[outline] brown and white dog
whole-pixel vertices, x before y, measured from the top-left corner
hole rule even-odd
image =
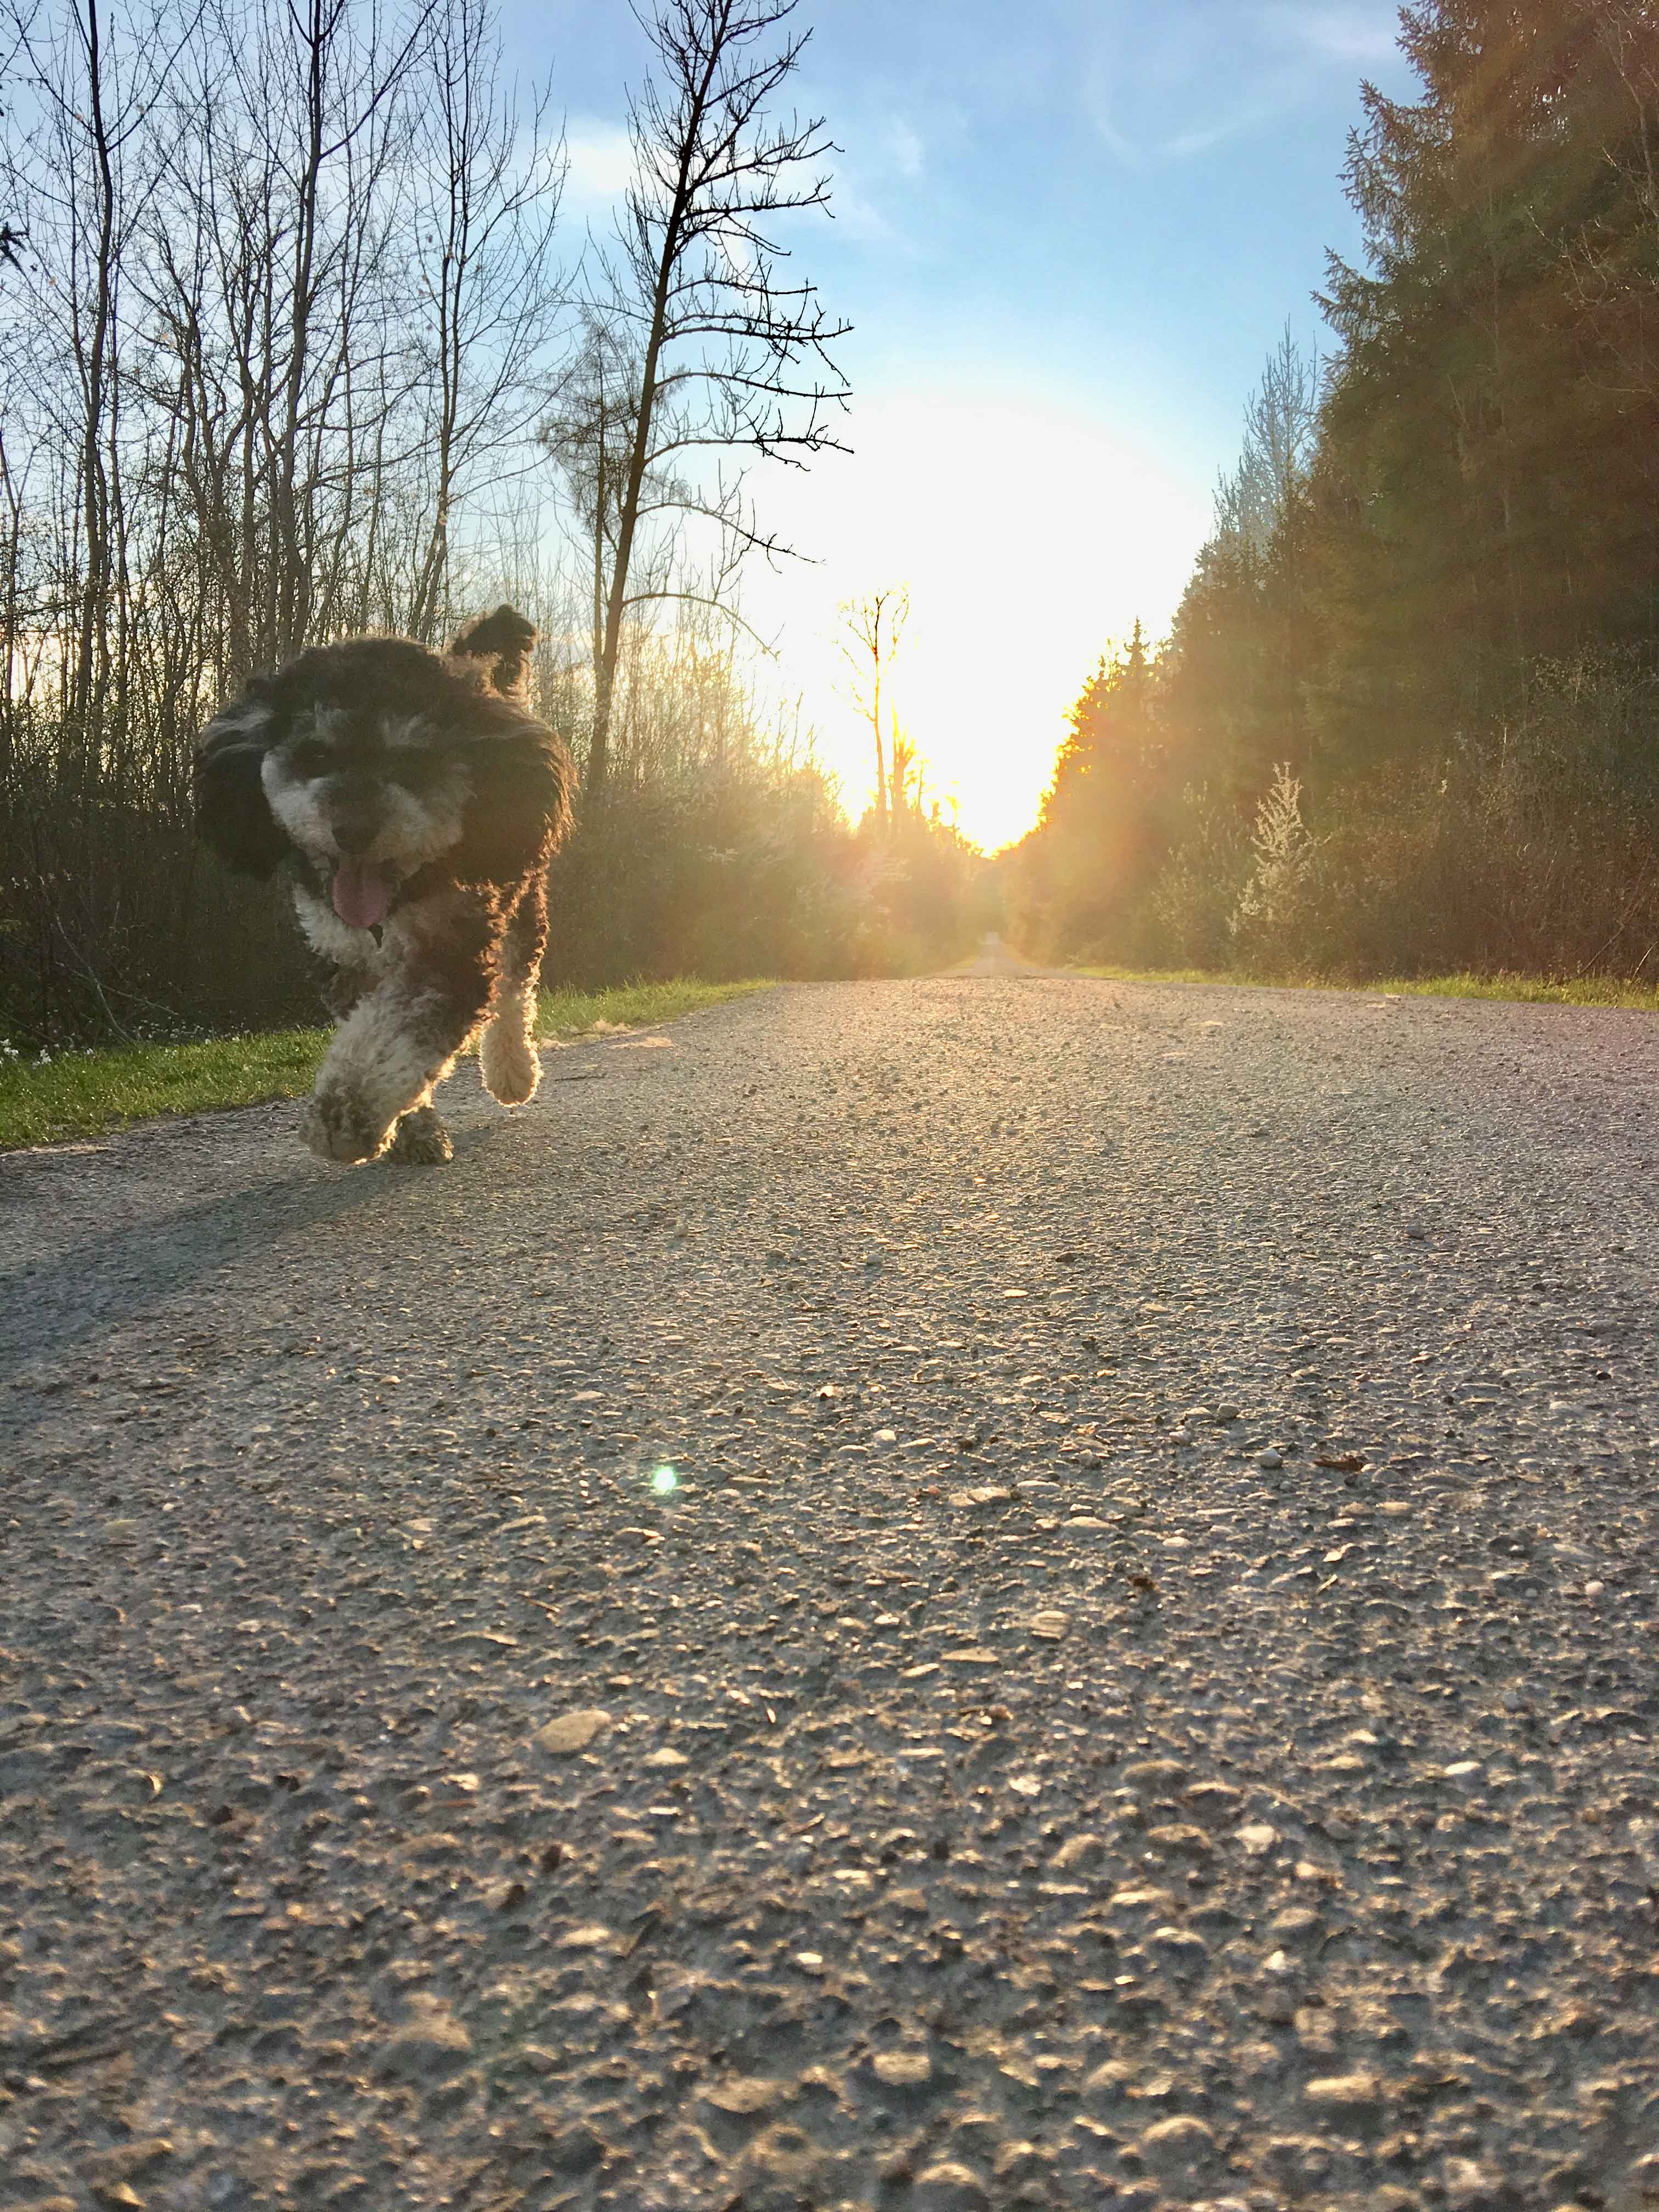
[[[407,639],[368,636],[307,650],[273,674],[258,676],[201,732],[197,759],[198,825],[204,840],[230,866],[260,878],[287,864],[300,925],[313,947],[339,970],[331,1002],[341,1019],[304,1114],[304,1136],[314,1152],[333,1161],[446,1162],[453,1148],[430,1096],[475,1035],[485,1088],[508,1107],[530,1099],[540,1074],[533,1039],[540,962],[546,941],[546,865],[568,826],[571,763],[562,742],[529,711],[526,682],[534,627],[505,605],[461,631],[444,658]]]

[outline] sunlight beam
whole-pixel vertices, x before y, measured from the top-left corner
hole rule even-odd
[[[758,628],[781,634],[782,684],[802,690],[850,812],[859,814],[872,791],[872,739],[842,696],[837,604],[891,582],[908,582],[914,612],[892,690],[902,720],[928,764],[931,794],[955,801],[963,831],[990,848],[1017,839],[1035,820],[1068,708],[1111,641],[1127,635],[1138,614],[1152,637],[1164,632],[1209,523],[1209,501],[1164,472],[1127,437],[1114,436],[1066,410],[1022,402],[902,395],[860,409],[856,455],[848,461],[825,460],[787,488],[787,534],[817,556],[816,565],[753,576],[745,601]]]

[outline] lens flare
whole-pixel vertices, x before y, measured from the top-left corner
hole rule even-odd
[[[651,1474],[651,1485],[653,1489],[658,1495],[665,1496],[673,1492],[678,1486],[678,1476],[673,1466],[664,1464],[657,1467]]]

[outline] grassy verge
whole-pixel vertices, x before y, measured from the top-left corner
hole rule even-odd
[[[1085,965],[1074,972],[1105,979],[1165,984],[1182,983],[1238,988],[1268,988],[1357,991],[1373,997],[1413,995],[1601,1006],[1659,1012],[1659,988],[1600,976],[1561,980],[1510,974],[1481,976],[1465,972],[1429,978],[1386,979],[1363,983],[1300,975],[1241,975],[1236,973],[1190,969],[1147,970],[1107,965]]]
[[[329,1033],[321,1028],[64,1054],[45,1063],[21,1060],[0,1064],[0,1150],[95,1136],[133,1121],[240,1106],[299,1095],[309,1088]],[[545,1037],[563,1037],[657,1023],[769,986],[762,981],[714,985],[687,980],[585,994],[565,990],[544,993],[539,1031]]]
[[[767,978],[723,983],[706,983],[686,978],[659,983],[636,983],[590,994],[568,990],[543,992],[538,1034],[544,1037],[569,1038],[605,1028],[629,1028],[653,1025],[696,1010],[776,987]]]

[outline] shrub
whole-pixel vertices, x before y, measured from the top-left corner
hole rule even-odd
[[[1243,890],[1251,848],[1235,808],[1213,798],[1208,787],[1187,786],[1182,791],[1176,837],[1151,889],[1146,921],[1146,957],[1158,963],[1180,968],[1218,969],[1229,963],[1234,951],[1232,921]]]

